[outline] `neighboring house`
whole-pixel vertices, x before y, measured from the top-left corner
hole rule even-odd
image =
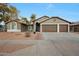
[[[23,22],[19,20],[11,20],[6,22],[7,26],[7,32],[23,32],[28,31],[28,24],[25,23],[27,22]]]
[[[53,17],[49,18],[48,16],[45,16],[41,17],[37,19],[36,18],[36,22],[35,20],[33,26],[35,31],[38,32],[70,32],[70,24],[72,23],[59,17]]]
[[[71,32],[79,32],[79,22],[74,22],[74,23],[70,25],[70,28]]]

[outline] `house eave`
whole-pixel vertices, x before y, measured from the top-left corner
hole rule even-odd
[[[52,17],[50,18],[45,20],[39,23],[42,23],[53,18],[57,18],[66,22],[70,24],[72,23],[59,17]]]

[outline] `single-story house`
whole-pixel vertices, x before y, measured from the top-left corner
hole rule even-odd
[[[36,19],[29,24],[29,22],[25,22],[24,20],[24,22],[21,20],[10,20],[6,22],[6,26],[5,27],[5,23],[4,22],[0,22],[0,30],[3,31],[5,30],[2,28],[6,27],[6,29],[7,32],[25,32],[29,30],[31,31],[38,32],[79,32],[79,23],[72,23],[59,17],[53,17],[43,16],[41,17],[37,19]]]
[[[42,16],[44,17],[41,17],[37,19],[34,21],[33,20],[33,24],[32,22],[34,29],[33,27],[34,31],[39,32],[70,32],[70,24],[72,23],[59,17],[51,17],[51,18],[47,16]]]
[[[6,24],[7,32],[23,32],[28,31],[28,24],[25,22],[23,22],[19,20],[9,20],[11,21],[7,21]]]

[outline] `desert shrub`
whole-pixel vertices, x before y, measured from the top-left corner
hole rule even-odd
[[[28,31],[26,32],[25,33],[25,37],[30,37],[31,35],[32,34]]]

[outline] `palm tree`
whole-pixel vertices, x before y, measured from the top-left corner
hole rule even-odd
[[[32,28],[34,33],[35,33],[35,23],[36,15],[34,14],[32,14],[30,22],[30,24],[33,23],[33,24]]]
[[[31,18],[31,22],[34,22],[36,18],[36,15],[34,14],[32,14]]]

